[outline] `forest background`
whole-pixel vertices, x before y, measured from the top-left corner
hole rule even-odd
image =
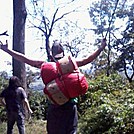
[[[44,2],[40,0],[41,1],[30,1],[31,7],[26,9],[27,13],[26,30],[32,31],[32,38],[38,42],[31,44],[38,48],[34,53],[40,52],[40,57],[49,60],[49,45],[56,39],[61,39],[63,45],[67,53],[71,54],[73,57],[78,58],[85,56],[99,46],[100,41],[103,37],[107,37],[108,46],[102,54],[91,64],[81,70],[87,77],[89,84],[89,90],[84,96],[80,96],[78,105],[79,123],[78,133],[83,134],[96,133],[94,134],[105,133],[120,133],[131,134],[134,130],[134,90],[133,92],[134,84],[133,80],[134,74],[134,8],[134,4],[132,1],[122,0],[116,0],[104,1],[106,0],[95,1],[91,4],[84,6],[83,7],[79,6],[79,0],[62,2],[63,1],[53,1],[53,6],[51,10],[50,6],[50,2],[47,8],[47,1]],[[44,95],[36,88],[31,90],[31,86],[34,81],[35,84],[39,77],[39,70],[32,70],[30,66],[26,66],[26,85],[29,96],[30,104],[34,113],[32,116],[32,120],[27,121],[28,133],[32,133],[32,129],[29,129],[30,125],[36,124],[35,129],[40,129],[36,133],[41,133],[45,131],[45,123],[47,111],[47,101]],[[82,17],[81,12],[85,12],[89,14],[89,28],[81,26],[78,20],[73,19],[69,20],[67,16],[72,16],[72,14],[79,14],[78,18]],[[0,91],[7,86],[7,81],[10,75],[5,71],[1,71],[0,88]],[[6,121],[5,111],[4,107],[0,107],[1,133],[3,133],[5,125],[2,123]],[[5,36],[9,32],[1,33],[1,40],[3,41],[8,38],[12,38],[12,36]],[[25,44],[18,44],[23,45],[27,48],[25,52],[30,54],[28,50],[28,43],[27,39]],[[40,127],[35,123],[39,121],[43,121],[43,128]],[[11,61],[3,62],[8,66],[12,66]],[[20,75],[19,71],[14,68],[11,71]],[[14,45],[15,39],[13,40],[13,48],[17,47]],[[12,44],[10,40],[8,44]],[[47,13],[50,11],[51,15]],[[15,64],[13,60],[13,67]],[[74,5],[78,5],[75,8]],[[61,8],[62,12],[59,12]],[[13,35],[13,38],[17,37]]]

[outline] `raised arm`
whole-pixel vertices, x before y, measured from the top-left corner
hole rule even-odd
[[[91,62],[98,57],[101,52],[101,50],[102,52],[107,44],[106,43],[106,39],[103,39],[101,43],[101,45],[99,49],[94,52],[94,53],[87,57],[81,60],[77,61],[76,60],[78,67],[83,66]]]
[[[5,45],[2,44],[0,47],[1,49],[10,55],[17,60],[24,63],[28,63],[27,64],[37,68],[40,68],[42,64],[44,61],[40,61],[34,60],[28,58],[23,54],[13,50],[8,49],[8,45],[7,44]]]

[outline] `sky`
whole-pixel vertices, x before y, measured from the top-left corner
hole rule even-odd
[[[1,40],[4,44],[6,39],[7,41],[8,39],[9,48],[12,49],[12,25],[13,27],[12,20],[12,13],[13,9],[12,8],[12,4],[13,4],[11,0],[6,0],[2,1],[2,0],[0,2],[0,25],[1,23],[0,29],[0,33],[1,33],[7,30],[9,35],[8,37],[2,36],[0,36],[0,42]],[[42,40],[37,40],[35,37],[34,32],[30,29],[26,29],[25,38],[25,55],[28,57],[35,59],[46,59],[45,55],[44,54],[44,50],[41,51],[38,47],[44,45]],[[81,12],[74,13],[69,15],[68,18],[69,19],[74,20],[78,20],[79,24],[81,27],[90,28],[92,27],[92,25],[90,21],[89,15],[87,11],[84,10],[87,8],[88,8],[92,1],[96,1],[94,0],[74,0],[76,1],[80,1],[76,4],[72,5],[69,7],[64,8],[64,10],[70,10],[73,6],[74,8],[77,7],[82,6],[81,11]],[[0,71],[7,71],[8,73],[12,73],[12,67],[10,63],[12,61],[12,57],[7,54],[1,50],[0,51]],[[90,41],[95,40],[95,36],[90,32],[86,37],[88,39],[90,39]],[[48,2],[50,2],[50,0],[46,0],[48,5],[52,5]],[[26,3],[26,7],[30,8],[28,3]],[[53,8],[50,6],[49,8],[52,10]],[[131,0],[127,0],[130,2],[131,2]],[[29,67],[32,69],[35,69],[31,67]],[[90,49],[93,47],[89,47]],[[58,0],[61,1],[63,0]],[[27,1],[29,0],[25,0]],[[118,24],[120,24],[119,22]],[[92,50],[91,51],[92,53]]]
[[[8,46],[11,50],[12,48],[12,25],[13,27],[12,20],[13,20],[12,13],[13,9],[12,8],[12,1],[6,0],[0,2],[0,16],[1,20],[0,25],[1,23],[0,32],[1,33],[7,30],[9,35],[8,37],[6,36],[0,36],[0,42],[1,40],[4,44],[7,39],[8,41]],[[25,35],[26,33],[26,38],[25,43],[26,41],[25,50],[25,55],[28,57],[32,57],[34,59],[38,59],[43,58],[45,59],[44,55],[44,51],[42,51],[40,50],[38,45],[40,45],[44,43],[40,40],[38,40],[32,36],[34,35],[30,29],[27,29]],[[81,13],[73,14],[68,16],[69,19],[74,20],[79,20],[79,24],[83,27],[89,27],[90,20],[88,12],[86,12],[85,13],[84,8],[88,8],[87,7],[92,0],[77,0],[79,1],[76,7],[81,6],[83,7]],[[0,51],[0,71],[7,71],[8,73],[12,73],[12,67],[10,63],[11,63],[12,59],[12,57],[6,53],[1,50]],[[67,7],[66,10],[67,10],[73,7]],[[50,1],[48,0],[48,5]],[[77,4],[73,5],[74,6]],[[28,6],[27,4],[26,6]],[[37,45],[35,45],[36,43]],[[32,70],[32,67],[31,68]]]
[[[7,37],[5,36],[0,36],[0,42],[1,40],[4,44],[6,39],[9,41],[12,39],[12,11],[11,6],[12,8],[12,3],[8,0],[3,0],[5,1],[0,1],[0,33],[7,31],[9,32],[7,33],[11,36]],[[6,54],[1,50],[0,51],[0,71],[1,71],[5,70],[3,71],[11,70],[11,65],[8,65],[7,62],[10,61],[11,61],[11,57]]]

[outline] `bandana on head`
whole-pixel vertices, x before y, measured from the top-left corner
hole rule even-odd
[[[52,54],[54,58],[63,58],[64,56],[64,51],[63,47],[59,41],[54,41],[52,48]]]

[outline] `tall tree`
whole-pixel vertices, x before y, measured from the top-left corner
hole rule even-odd
[[[120,0],[122,1],[116,0],[108,0],[110,1],[105,0],[101,0],[99,3],[95,2],[93,3],[89,12],[93,23],[96,27],[93,29],[95,33],[104,37],[106,37],[107,35],[108,42],[107,67],[107,75],[111,74],[110,73],[110,70],[114,70],[112,69],[122,72],[124,72],[129,82],[132,82],[132,80],[134,76],[134,50],[133,44],[134,44],[133,38],[134,32],[134,19],[133,14],[134,10],[133,7],[134,4],[127,3],[126,0]],[[120,21],[120,25],[118,24]],[[131,70],[131,74],[130,72]]]
[[[114,38],[112,33],[118,33],[118,35],[121,35],[120,27],[121,29],[122,25],[121,23],[120,26],[116,26],[117,21],[117,16],[116,16],[118,11],[124,6],[124,2],[123,1],[115,0],[108,0],[110,1],[104,0],[100,0],[102,1],[93,2],[93,3],[90,8],[89,13],[92,21],[95,27],[92,29],[98,36],[99,37],[106,37],[107,39],[108,44],[107,55],[107,76],[109,76],[111,72],[112,68],[111,66],[115,59],[114,56],[116,57],[116,55],[115,50],[113,54],[114,47],[113,49],[113,46],[114,42],[116,39]],[[97,40],[98,42],[98,39]]]
[[[25,23],[27,14],[25,4],[25,0],[13,0],[13,50],[17,51],[24,54],[25,52],[25,44],[24,46],[25,38]],[[18,76],[21,80],[24,87],[25,89],[26,87],[26,77],[25,64],[18,61],[14,59],[13,60],[13,75],[14,75]]]
[[[119,58],[118,58],[113,67],[115,69],[121,72],[125,72],[124,73],[126,77],[129,81],[129,82],[133,82],[132,81],[134,77],[134,2],[131,6],[127,6],[127,7],[123,9],[125,10],[120,10],[117,15],[120,18],[127,18],[125,30],[122,33],[122,38],[116,40],[115,43],[114,47],[116,48],[116,49],[120,54]],[[114,36],[115,38],[117,37],[115,36]]]
[[[112,15],[111,11],[113,10],[113,5],[111,1],[110,2],[105,0],[100,0],[102,1],[97,2],[99,1],[92,2],[94,3],[90,6],[89,13],[92,23],[93,21],[94,28],[91,30],[95,31],[93,32],[98,35],[98,39],[96,39],[96,41],[95,45],[99,43],[96,42],[99,42],[99,37],[103,38],[105,35],[107,31],[109,25],[109,21]],[[107,58],[107,63],[104,64],[105,66],[104,68],[106,68],[106,64],[107,64],[107,76],[109,75],[109,71],[111,70],[108,69],[110,66],[110,59],[109,59],[111,51],[110,53],[110,48],[107,52],[107,56],[106,54],[105,58]],[[99,68],[103,69],[101,68],[103,68],[102,65],[101,63],[101,67],[100,67],[100,63],[98,66],[98,60],[96,59],[94,63],[93,61],[94,67],[95,68],[97,69],[95,70],[99,70]],[[109,45],[107,46],[110,46],[110,43],[108,39],[108,43]],[[109,6],[110,8],[112,10],[109,10]],[[102,59],[101,60],[99,59],[99,61],[102,61]],[[101,57],[101,59],[102,58],[104,57]],[[99,56],[98,59],[99,58],[100,58]]]
[[[52,35],[53,29],[54,31],[55,26],[57,23],[58,22],[64,18],[64,17],[73,12],[75,12],[75,9],[73,9],[70,11],[65,11],[63,12],[64,7],[68,5],[73,2],[74,2],[73,0],[69,0],[64,2],[59,3],[55,1],[56,0],[51,1],[51,5],[50,7],[50,2],[49,0],[49,4],[48,6],[48,1],[40,0],[31,0],[33,5],[33,9],[31,9],[35,12],[32,14],[28,9],[30,16],[32,16],[33,21],[30,21],[30,22],[34,28],[36,28],[42,33],[42,37],[44,37],[45,42],[45,46],[44,48],[46,49],[48,61],[49,61],[51,57],[50,50],[50,38]],[[59,11],[62,10],[62,13]]]

